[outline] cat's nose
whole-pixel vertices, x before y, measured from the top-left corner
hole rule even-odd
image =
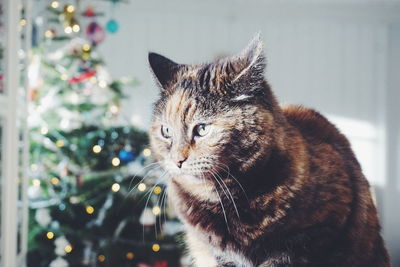
[[[176,164],[178,168],[181,168],[183,163],[185,162],[187,158],[183,158],[181,159],[180,159],[176,161],[175,160],[175,164]]]

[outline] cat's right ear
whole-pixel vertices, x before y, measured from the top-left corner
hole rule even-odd
[[[156,53],[150,52],[148,55],[148,59],[150,66],[150,68],[156,81],[161,89],[167,89],[171,82],[173,82],[180,67],[180,65],[165,57]]]

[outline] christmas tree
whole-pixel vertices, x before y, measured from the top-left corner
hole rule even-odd
[[[30,216],[28,266],[36,267],[47,266],[53,267],[72,266],[155,266],[159,267],[178,266],[181,248],[177,245],[177,237],[181,226],[166,206],[166,193],[162,181],[163,173],[157,164],[151,162],[151,152],[148,146],[148,138],[145,132],[128,124],[121,116],[121,101],[124,97],[124,88],[134,86],[135,82],[129,79],[112,79],[96,49],[106,34],[102,26],[94,20],[99,14],[91,7],[81,11],[72,5],[61,6],[60,2],[54,1],[47,8],[46,21],[34,26],[34,42],[39,44],[33,52],[29,74],[30,83],[29,94],[30,101],[28,122],[31,130],[30,161],[30,185],[28,189],[30,200]],[[116,21],[107,23],[108,33],[115,33],[119,26]],[[81,33],[85,27],[86,36]]]

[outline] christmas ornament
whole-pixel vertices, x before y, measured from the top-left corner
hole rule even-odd
[[[110,33],[114,33],[118,32],[119,28],[119,26],[118,22],[114,19],[110,19],[106,24],[106,30]]]
[[[94,70],[90,70],[83,73],[78,76],[76,76],[72,78],[68,81],[71,84],[80,83],[84,82],[90,78],[96,75],[96,71]]]
[[[50,213],[48,209],[42,208],[37,210],[35,214],[35,219],[39,224],[39,225],[43,227],[47,227],[48,226],[52,219],[50,215]]]
[[[70,244],[67,239],[63,236],[61,236],[57,238],[54,243],[55,245],[55,254],[59,256],[63,256],[66,255],[66,248],[71,245]]]
[[[123,149],[119,151],[118,156],[123,162],[130,162],[134,160],[134,156],[132,152],[131,151],[126,149]]]
[[[94,12],[94,8],[93,7],[89,7],[84,11],[83,16],[88,17],[93,17],[97,14]]]
[[[86,35],[89,41],[90,40],[92,43],[92,45],[97,45],[103,41],[105,37],[105,33],[103,27],[96,22],[91,22],[88,26],[86,31]]]
[[[64,259],[62,257],[58,256],[57,258],[50,263],[49,267],[67,267],[69,266],[68,262]]]

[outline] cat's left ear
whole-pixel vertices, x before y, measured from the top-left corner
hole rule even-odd
[[[230,59],[230,65],[234,71],[231,80],[232,84],[244,83],[248,83],[253,85],[261,83],[264,79],[264,73],[266,65],[264,56],[263,52],[263,48],[264,44],[259,33],[255,35],[255,36],[244,50],[236,56]]]
[[[161,89],[168,89],[169,85],[175,80],[177,72],[179,71],[180,67],[180,65],[165,57],[156,53],[150,52],[148,55],[149,65],[150,63],[150,68],[156,81]]]

